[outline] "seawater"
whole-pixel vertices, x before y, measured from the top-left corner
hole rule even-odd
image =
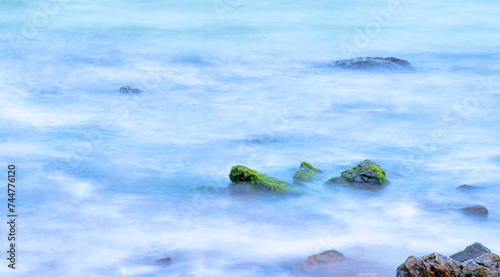
[[[341,252],[355,264],[341,270],[341,277],[371,272],[394,277],[396,269],[410,255],[420,256],[435,252],[450,256],[477,240],[498,254],[500,246],[499,130],[499,4],[494,1],[280,1],[65,1],[1,1],[0,52],[0,151],[3,163],[15,162],[18,167],[17,203],[19,216],[17,270],[9,269],[4,258],[0,271],[3,276],[296,276],[291,266],[309,256],[332,248]],[[230,166],[241,164],[289,182],[303,160],[327,172],[323,179],[304,187],[305,194],[296,196],[258,195],[235,195],[228,190]],[[323,182],[366,159],[375,160],[386,172],[392,184],[379,193],[326,186]],[[416,73],[334,70],[327,65],[336,60],[360,56],[392,56],[410,61]],[[480,220],[464,216],[457,209],[482,204],[490,210],[489,218]],[[454,189],[465,183],[484,188],[472,193],[460,193]],[[143,90],[141,94],[119,94],[119,88],[128,85]],[[154,261],[168,256],[174,260],[170,266],[161,266]],[[2,235],[2,250],[7,248],[7,239]],[[7,224],[2,224],[2,233],[7,234]]]

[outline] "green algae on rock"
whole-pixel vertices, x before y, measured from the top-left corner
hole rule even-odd
[[[297,183],[310,182],[318,179],[319,175],[324,171],[322,171],[313,167],[310,163],[304,162],[302,162],[298,171],[294,174],[293,179],[293,183]]]
[[[289,182],[282,181],[275,178],[264,175],[255,170],[249,168],[242,165],[234,165],[231,169],[229,177],[232,182],[236,184],[244,184],[253,188],[262,190],[266,190],[276,192],[287,192],[291,190]]]
[[[343,171],[340,177],[336,177],[332,178],[325,183],[330,184],[343,184],[348,186],[352,186],[370,188],[376,188],[384,186],[390,184],[390,183],[386,177],[385,171],[375,164],[370,161],[366,160],[351,169]]]

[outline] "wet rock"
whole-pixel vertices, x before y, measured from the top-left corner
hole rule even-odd
[[[465,185],[462,185],[456,188],[458,190],[470,190],[474,188],[473,186],[467,184],[463,184]]]
[[[484,254],[477,258],[468,260],[463,263],[465,267],[463,271],[462,276],[467,276],[467,277],[471,276],[492,277],[496,277],[500,276],[500,257],[497,255],[492,253]]]
[[[204,195],[215,195],[223,193],[227,191],[227,188],[225,187],[221,187],[208,185],[204,185],[194,189],[195,191]]]
[[[474,216],[479,216],[483,217],[488,216],[488,212],[489,213],[487,208],[481,205],[477,205],[475,206],[463,208],[461,210],[464,214]]]
[[[418,258],[411,256],[402,264],[397,268],[397,277],[431,277],[438,276],[442,277],[453,276],[460,276],[461,273],[460,262],[454,260],[448,257],[441,255],[437,253],[432,253],[432,254]]]
[[[294,174],[293,178],[293,182],[295,183],[299,183],[310,182],[318,179],[320,175],[323,171],[320,170],[315,168],[310,164],[306,162],[302,162],[298,171]]]
[[[338,60],[328,66],[337,67],[351,69],[380,69],[402,71],[414,71],[413,67],[408,61],[392,57],[360,57],[352,59]]]
[[[172,261],[173,260],[169,257],[165,257],[167,258],[163,258],[156,261],[158,263],[163,265],[167,265],[171,263]]]
[[[480,189],[479,187],[473,186],[467,184],[463,184],[465,185],[462,185],[456,188],[456,190],[465,192],[476,191]]]
[[[320,272],[324,272],[329,270],[339,263],[346,260],[343,254],[335,250],[330,250],[314,255],[310,256],[305,260],[297,264],[297,266],[300,270],[305,271],[311,273]]]
[[[137,93],[141,92],[140,90],[136,88],[132,88],[129,86],[124,86],[126,87],[121,87],[119,91],[123,93]]]
[[[355,187],[368,188],[379,188],[391,184],[386,177],[385,171],[375,164],[368,160],[364,161],[351,169],[343,171],[340,177],[336,177],[332,178],[325,183],[330,184],[341,184]]]
[[[454,254],[449,257],[453,259],[462,262],[466,261],[470,259],[474,259],[484,254],[491,253],[491,251],[487,248],[481,244],[477,242],[474,243],[474,244],[467,246],[464,250]]]
[[[454,260],[449,257],[443,256],[437,253],[432,253],[432,254],[418,258],[411,256],[402,264],[397,268],[397,277],[475,277],[498,277],[500,273],[500,259],[497,255],[489,253],[483,255],[475,259],[472,259],[462,263],[458,261]]]
[[[279,180],[275,178],[264,175],[255,170],[249,168],[241,165],[236,165],[232,167],[229,176],[230,180],[235,184],[241,184],[253,188],[260,190],[278,192],[287,192],[291,190],[290,184],[287,182]]]

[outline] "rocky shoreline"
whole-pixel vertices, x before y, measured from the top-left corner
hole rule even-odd
[[[396,270],[396,277],[500,277],[500,257],[481,244],[477,242],[450,256],[445,256],[435,252],[421,257],[409,256]],[[230,189],[239,188],[244,188],[246,192],[256,192],[280,194],[293,193],[302,193],[307,190],[308,183],[320,182],[327,176],[328,172],[314,167],[311,163],[303,161],[290,182],[271,177],[242,165],[236,165],[231,168],[229,178],[231,182]],[[304,260],[290,266],[292,276],[339,276],[337,272],[350,268],[349,270],[354,272],[359,265],[359,261],[347,257],[339,251],[331,249],[308,257]],[[323,185],[332,187],[339,186],[367,190],[382,189],[391,184],[386,175],[385,171],[373,161],[366,160],[351,168],[342,171],[340,176],[329,178]],[[458,209],[466,216],[473,216],[479,218],[488,217],[488,210],[483,206],[477,205]],[[351,276],[355,277],[378,277],[385,276],[378,272],[360,272]],[[480,188],[467,185],[457,187],[458,192],[471,192]],[[169,265],[174,261],[169,257],[157,260],[157,264],[165,266]]]
[[[395,271],[397,277],[496,277],[500,276],[500,257],[492,252],[480,243],[476,242],[467,247],[463,250],[449,256],[442,255],[436,252],[421,257],[409,256]],[[286,276],[325,276],[379,277],[388,276],[374,269],[367,269],[363,267],[362,261],[358,258],[349,257],[338,251],[331,249],[320,253],[311,255],[303,260],[289,265],[289,272]],[[171,266],[173,262],[172,257],[166,257],[155,261],[158,266]],[[349,273],[345,273],[348,268]]]
[[[411,256],[402,264],[397,268],[397,277],[430,277],[434,276],[447,277],[470,277],[474,276],[487,277],[496,277],[500,276],[500,257],[492,252],[487,248],[476,242],[465,249],[448,257],[439,254],[435,252],[431,254],[418,258]]]

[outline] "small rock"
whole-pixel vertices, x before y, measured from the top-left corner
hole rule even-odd
[[[264,175],[255,170],[249,168],[241,165],[236,165],[232,167],[229,176],[230,180],[235,184],[242,184],[256,189],[268,191],[279,192],[287,192],[291,190],[290,184],[284,181],[279,180],[275,178]]]
[[[293,182],[296,183],[310,182],[318,179],[320,174],[322,171],[313,167],[310,163],[304,162],[302,162],[298,171],[294,174],[293,178]]]
[[[310,256],[305,260],[297,264],[297,267],[302,270],[310,273],[326,271],[342,261],[346,260],[343,254],[335,250],[330,250],[314,255]]]
[[[489,213],[487,208],[481,205],[477,205],[475,206],[463,208],[461,210],[464,214],[474,216],[488,216],[488,212]]]
[[[466,184],[465,184],[463,185],[462,185],[456,188],[457,190],[464,191],[470,191],[478,189],[477,187]]]
[[[332,178],[325,183],[330,184],[342,184],[350,186],[365,188],[379,188],[391,184],[386,177],[385,171],[375,164],[368,160],[364,161],[351,169],[343,171],[340,177],[336,177]]]
[[[157,260],[157,263],[160,263],[166,265],[166,264],[170,264],[172,261],[173,260],[169,257],[165,257],[167,258],[164,258]]]
[[[392,57],[358,57],[358,58],[342,60],[338,60],[328,66],[333,67],[340,67],[350,69],[381,69],[403,71],[414,71],[413,67],[408,61]]]
[[[129,92],[133,93],[137,93],[141,92],[140,90],[136,88],[132,88],[129,86],[124,86],[126,87],[121,87],[119,91],[123,93],[129,93]]]
[[[487,253],[491,253],[491,251],[487,248],[481,244],[477,242],[474,243],[474,244],[467,246],[464,250],[454,254],[449,257],[453,259],[462,262],[466,261],[470,259],[474,259],[482,255]]]

